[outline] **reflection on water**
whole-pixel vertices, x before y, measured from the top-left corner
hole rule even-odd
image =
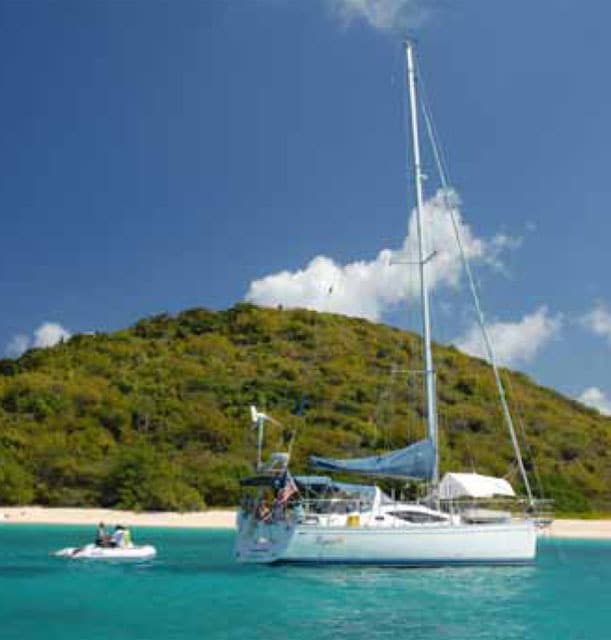
[[[528,607],[529,592],[537,592],[537,566],[521,567],[461,567],[426,569],[393,569],[369,567],[282,568],[268,576],[282,594],[290,583],[300,585],[301,597],[307,592],[316,604],[315,610],[301,614],[298,625],[304,637],[329,638],[357,638],[405,636],[411,638],[457,638],[462,636],[472,638],[531,638],[532,626],[522,610]],[[489,624],[493,620],[502,621],[502,636],[496,624]],[[287,618],[291,617],[291,597],[287,602]]]

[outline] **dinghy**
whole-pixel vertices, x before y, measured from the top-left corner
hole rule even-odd
[[[151,545],[135,545],[120,547],[103,547],[93,544],[88,544],[81,547],[68,547],[55,552],[54,556],[78,559],[115,560],[146,560],[154,558],[157,553],[156,548]]]

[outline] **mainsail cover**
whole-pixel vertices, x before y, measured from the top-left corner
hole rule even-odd
[[[374,476],[395,477],[428,480],[432,479],[435,461],[435,447],[430,439],[426,439],[417,442],[405,448],[381,455],[368,457],[342,460],[310,456],[310,464],[315,468],[331,471],[338,471],[355,473]]]

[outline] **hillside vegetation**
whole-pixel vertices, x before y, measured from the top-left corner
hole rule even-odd
[[[254,456],[254,432],[250,429],[248,407],[253,402],[286,425],[268,428],[267,449],[286,448],[294,428],[293,469],[305,472],[310,453],[350,457],[400,447],[423,436],[422,377],[406,370],[420,368],[420,341],[415,335],[366,321],[302,310],[272,310],[241,304],[224,312],[192,309],[173,317],[162,315],[140,321],[131,328],[110,334],[78,335],[51,349],[32,349],[16,360],[0,360],[0,504],[99,505],[141,509],[191,509],[209,505],[230,505],[238,503],[238,476],[250,472]],[[554,498],[557,511],[582,512],[611,509],[611,420],[516,373],[504,372],[513,406],[527,435],[526,460],[536,487],[538,479],[546,497]],[[490,366],[451,347],[434,346],[440,402],[441,470],[471,470],[509,477],[518,488],[509,437],[502,419]]]

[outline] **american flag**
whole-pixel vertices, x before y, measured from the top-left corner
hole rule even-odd
[[[286,503],[292,495],[298,492],[298,488],[290,475],[287,475],[284,484],[277,494],[276,499],[277,503],[282,505]]]

